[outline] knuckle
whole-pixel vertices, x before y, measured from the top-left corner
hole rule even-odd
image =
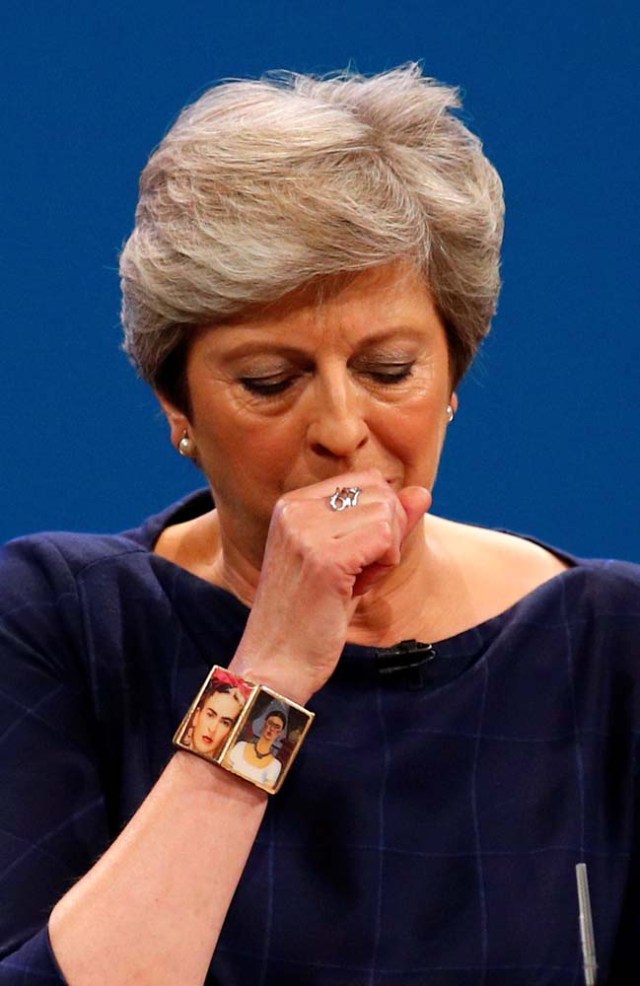
[[[284,518],[291,502],[288,500],[286,494],[277,500],[272,511],[272,518],[275,520],[279,520]]]
[[[304,505],[300,500],[296,500],[290,494],[286,494],[278,499],[274,508],[273,515],[276,519],[288,526],[294,526],[298,521]]]
[[[397,506],[396,499],[391,490],[383,501],[383,505],[385,510],[386,515],[390,523],[394,521],[396,517]]]
[[[384,547],[390,547],[394,540],[394,529],[390,519],[384,518],[378,522],[379,537]]]
[[[380,523],[384,522],[390,525],[390,526],[394,524],[396,519],[396,509],[395,504],[391,498],[387,497],[384,497],[376,502],[376,508],[375,513]]]
[[[275,510],[286,511],[295,510],[296,507],[300,502],[299,498],[295,495],[297,491],[293,491],[282,494],[276,502]]]

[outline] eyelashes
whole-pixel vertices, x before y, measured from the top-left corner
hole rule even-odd
[[[268,397],[277,396],[283,393],[289,389],[299,377],[297,375],[283,378],[257,377],[244,377],[240,378],[241,385],[250,393],[257,396]]]
[[[285,393],[293,387],[298,380],[302,378],[303,374],[295,373],[290,375],[266,376],[257,377],[245,376],[239,378],[239,382],[245,390],[255,396],[267,398],[278,396]],[[409,362],[376,364],[362,369],[357,372],[377,385],[388,386],[393,386],[402,382],[412,375],[414,367],[414,361]]]
[[[414,364],[412,361],[407,363],[391,363],[369,369],[365,371],[369,377],[379,383],[392,385],[403,381],[412,375]]]

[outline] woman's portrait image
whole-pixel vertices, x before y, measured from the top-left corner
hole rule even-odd
[[[310,713],[286,705],[280,700],[276,701],[266,692],[256,698],[254,707],[246,713],[245,726],[239,730],[237,741],[231,746],[223,760],[225,767],[270,791],[276,791],[284,778],[284,774],[297,753],[311,721]]]
[[[176,743],[209,760],[216,761],[241,714],[250,693],[245,683],[233,675],[219,668],[214,667],[195,704],[188,712],[176,735]]]

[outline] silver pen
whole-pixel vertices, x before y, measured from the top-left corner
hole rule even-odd
[[[597,966],[594,933],[586,863],[578,863],[576,867],[576,874],[579,908],[579,921],[585,986],[597,986],[596,980]]]

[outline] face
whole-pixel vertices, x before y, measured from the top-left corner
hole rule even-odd
[[[192,746],[196,751],[213,757],[217,756],[225,741],[240,712],[240,705],[232,695],[220,692],[215,692],[207,698],[202,708],[194,713],[193,721]]]
[[[407,264],[393,264],[362,273],[319,300],[317,293],[301,292],[245,320],[201,330],[190,348],[186,371],[192,406],[191,420],[169,413],[176,445],[186,426],[198,449],[198,457],[214,493],[221,529],[259,563],[273,507],[282,494],[349,471],[377,467],[396,490],[410,484],[433,487],[447,423],[447,403],[453,402],[445,329],[424,282]]]
[[[277,716],[268,716],[264,723],[262,731],[262,738],[272,744],[282,732],[284,728],[282,720]]]

